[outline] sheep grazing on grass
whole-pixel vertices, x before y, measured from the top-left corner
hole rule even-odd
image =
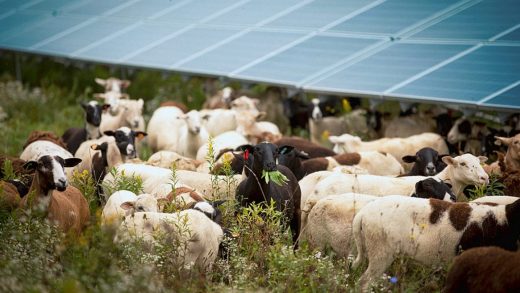
[[[413,198],[400,196],[387,196],[376,201],[370,202],[358,212],[353,221],[353,233],[358,254],[354,264],[355,268],[359,267],[364,259],[368,260],[368,267],[359,281],[365,291],[372,281],[383,273],[391,265],[398,253],[403,254],[426,265],[449,261],[462,250],[466,250],[474,247],[495,245],[510,250],[516,250],[520,232],[520,199],[508,205],[499,205],[495,203],[453,203],[432,199]]]
[[[448,273],[445,287],[443,293],[451,293],[470,292],[474,293],[501,292],[520,292],[520,276],[517,272],[520,262],[520,253],[508,251],[498,247],[480,247],[467,250],[460,255],[456,257]]]
[[[32,208],[45,212],[50,222],[58,225],[63,231],[77,233],[81,232],[86,226],[90,218],[90,213],[87,201],[78,189],[71,186],[67,186],[68,182],[64,172],[64,167],[73,167],[79,163],[81,159],[73,158],[64,159],[58,156],[43,155],[36,161],[30,161],[25,164],[26,168],[35,170],[35,175],[28,193],[20,202],[20,206]]]
[[[269,202],[274,199],[277,210],[283,212],[289,223],[293,236],[294,243],[299,235],[300,223],[300,202],[301,192],[296,177],[287,167],[276,164],[276,159],[280,150],[273,143],[261,143],[254,146],[250,145],[245,145],[240,147],[244,154],[246,161],[249,156],[253,156],[252,165],[246,167],[251,169],[249,176],[240,183],[236,191],[236,197],[243,207],[252,203]],[[273,172],[277,171],[286,177],[288,182],[276,183],[271,180],[267,182],[263,178],[265,172]],[[287,146],[284,148],[291,148]]]

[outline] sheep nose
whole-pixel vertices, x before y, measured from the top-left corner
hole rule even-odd
[[[276,169],[276,163],[274,162],[269,162],[268,161],[267,166],[268,171],[275,171]]]
[[[426,167],[427,169],[427,173],[430,174],[434,174],[436,170],[434,166],[428,166]]]
[[[133,126],[135,128],[137,128],[139,125],[139,121],[134,121]]]
[[[194,131],[195,129],[195,133],[197,133],[197,135],[200,131],[200,127],[195,127]]]
[[[485,185],[489,184],[489,177],[487,176],[482,176],[479,178],[481,182],[487,184]]]

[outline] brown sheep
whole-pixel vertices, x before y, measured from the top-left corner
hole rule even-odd
[[[20,202],[21,198],[17,189],[14,185],[8,182],[4,181],[0,181],[0,211],[12,211],[19,207]]]
[[[71,186],[67,186],[67,177],[65,176],[64,167],[72,167],[78,164],[82,160],[75,158],[62,159],[58,156],[43,155],[36,161],[30,161],[26,163],[25,168],[35,170],[34,177],[28,195],[21,200],[20,206],[38,209],[47,213],[47,218],[53,223],[57,224],[63,231],[77,233],[81,232],[85,227],[90,217],[90,213],[87,201],[78,189]]]
[[[508,251],[498,247],[481,247],[470,249],[462,253],[460,256],[456,257],[447,277],[446,285],[443,292],[448,293],[470,292],[474,293],[483,292],[520,292],[520,274],[517,269],[520,265],[520,253]]]
[[[65,144],[61,138],[50,131],[45,131],[35,130],[30,133],[23,147],[24,150],[28,145],[29,145],[34,142],[40,140],[44,140],[52,142],[66,149],[66,145]]]

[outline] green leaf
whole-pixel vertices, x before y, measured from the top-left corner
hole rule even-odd
[[[287,177],[279,171],[267,171],[263,170],[262,172],[262,176],[267,184],[271,181],[280,186],[284,184],[289,181]]]

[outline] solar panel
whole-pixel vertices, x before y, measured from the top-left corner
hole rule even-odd
[[[345,58],[377,42],[377,39],[367,39],[343,37],[338,37],[316,36],[294,46],[258,64],[249,67],[234,74],[233,77],[249,80],[275,80],[281,83],[291,84],[298,83],[322,68],[332,65]]]
[[[517,0],[269,0],[50,0],[17,1],[13,0],[0,0],[0,48],[107,63],[192,73],[218,75],[234,79],[277,84],[304,89],[308,91],[433,101],[445,101],[481,107],[518,108],[520,79],[520,7]]]
[[[339,24],[329,30],[335,32],[344,32],[366,34],[373,34],[394,35],[403,30],[440,11],[453,5],[454,1],[450,0],[442,0],[437,1],[423,0],[412,1],[406,0],[390,0],[381,3],[377,6]]]
[[[520,47],[510,46],[483,46],[466,55],[444,66],[417,80],[411,82],[399,88],[395,89],[392,93],[398,95],[412,95],[442,98],[464,102],[478,102],[483,98],[515,82],[520,79]]]
[[[349,66],[334,74],[326,78],[310,84],[306,87],[325,89],[336,92],[343,92],[349,89],[357,92],[361,91],[376,92],[380,93],[384,92],[394,85],[404,81],[413,76],[469,48],[469,46],[443,44],[445,45],[407,44],[397,43],[387,48]]]
[[[520,7],[517,0],[484,0],[443,20],[419,32],[412,37],[416,38],[437,39],[453,39],[457,40],[462,39],[487,40],[503,31],[516,25],[520,22]]]

